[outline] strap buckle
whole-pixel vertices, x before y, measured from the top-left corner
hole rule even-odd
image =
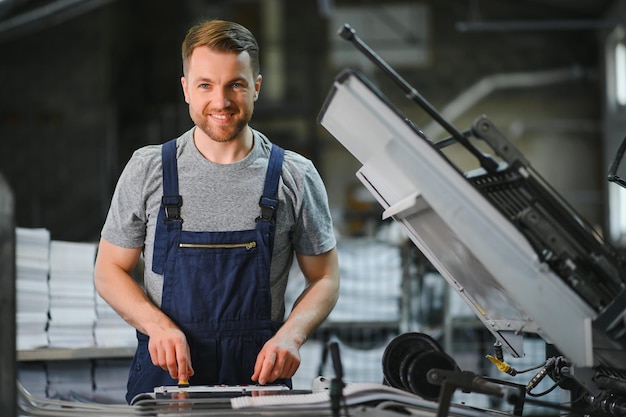
[[[162,204],[164,208],[167,219],[168,220],[182,221],[181,214],[182,200],[182,196],[178,195],[179,196],[162,196]]]
[[[275,199],[264,197],[262,196],[259,201],[259,205],[261,209],[261,215],[254,220],[256,221],[260,221],[273,222],[274,212],[276,208],[277,204],[277,200]]]

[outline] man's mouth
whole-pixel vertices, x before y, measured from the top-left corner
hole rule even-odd
[[[229,121],[233,114],[213,113],[211,115],[210,113],[210,117],[216,121],[222,123]]]

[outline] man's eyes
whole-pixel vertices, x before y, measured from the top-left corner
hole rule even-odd
[[[236,89],[244,88],[245,84],[239,82],[235,82],[230,84],[231,88]],[[211,88],[211,85],[208,83],[203,83],[199,84],[199,86],[200,89],[207,89]]]

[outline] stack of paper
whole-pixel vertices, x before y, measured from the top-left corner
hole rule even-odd
[[[58,241],[52,240],[50,254],[50,319],[48,331],[49,346],[57,348],[70,348],[91,347],[95,346],[93,328],[96,316],[95,309],[95,291],[93,281],[94,264],[97,245],[95,243]]]
[[[388,402],[392,404],[410,404],[422,411],[419,415],[434,415],[435,413],[427,410],[436,411],[437,405],[431,401],[427,401],[416,395],[400,389],[378,383],[353,383],[347,382],[343,388],[342,406],[362,405],[369,403],[375,403]],[[291,406],[328,409],[330,400],[330,389],[320,389],[306,394],[291,393],[284,395],[239,396],[231,399],[231,405],[233,409],[286,406]],[[450,407],[454,415],[468,414],[466,410],[457,411],[454,404]],[[267,414],[271,414],[269,409]]]
[[[355,238],[341,241],[337,245],[341,280],[339,300],[326,321],[332,322],[388,322],[400,320],[400,301],[403,269],[401,251],[399,246],[367,238]]]
[[[96,321],[94,329],[95,339],[96,345],[100,347],[131,347],[136,345],[136,330],[120,317],[110,306],[110,305],[96,293]]]
[[[131,359],[103,359],[95,361],[94,372],[94,400],[99,403],[113,403],[126,404],[125,398],[127,387],[126,388]]]
[[[92,364],[90,360],[77,360],[73,361],[51,361],[47,363],[48,395],[49,398],[56,398],[83,402],[88,401],[92,401],[93,395]]]
[[[45,362],[23,362],[18,364],[17,375],[17,379],[28,392],[35,397],[44,398],[47,396],[47,382],[45,366]]]
[[[50,241],[50,232],[45,229],[36,229],[16,228],[16,325],[17,329],[16,348],[20,350],[33,349],[48,346],[46,331],[48,320],[49,298],[48,280]]]

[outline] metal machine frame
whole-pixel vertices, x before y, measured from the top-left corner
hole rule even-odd
[[[556,346],[572,363],[572,371],[576,380],[591,392],[597,393],[606,388],[602,382],[607,374],[623,383],[626,366],[626,329],[624,320],[626,300],[626,266],[615,250],[602,240],[536,171],[518,150],[501,134],[486,116],[477,117],[469,133],[462,134],[448,123],[412,88],[358,38],[347,24],[339,34],[353,43],[374,61],[452,135],[451,139],[433,143],[364,76],[355,70],[345,69],[337,76],[317,120],[363,164],[356,175],[384,208],[383,218],[392,218],[400,224],[411,240],[464,300],[491,333],[516,357],[523,356],[523,333],[535,333]],[[459,143],[478,160],[480,167],[464,173],[440,150],[451,143]],[[484,154],[469,141],[470,136],[483,141],[493,150],[494,155]]]

